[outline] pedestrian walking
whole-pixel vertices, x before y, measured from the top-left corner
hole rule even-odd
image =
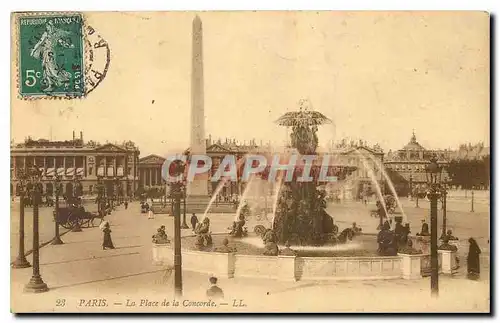
[[[148,213],[148,219],[154,219],[154,213],[152,208],[149,208]]]
[[[125,209],[129,208],[128,207],[128,201],[125,201],[124,204]]]
[[[103,250],[110,249],[115,249],[111,237],[111,233],[110,226],[108,222],[105,223],[103,230],[103,242],[102,244]]]
[[[195,213],[192,213],[192,215],[190,221],[192,226],[192,230],[194,231],[198,222],[199,222],[197,217]]]
[[[471,238],[467,241],[469,241],[469,251],[467,257],[467,278],[472,280],[476,280],[479,279],[480,271],[480,256],[481,251],[475,239]]]

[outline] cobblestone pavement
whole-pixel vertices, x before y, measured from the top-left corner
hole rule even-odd
[[[195,312],[204,311],[221,312],[225,311],[306,312],[310,311],[343,312],[424,311],[462,311],[483,312],[489,310],[489,263],[483,256],[481,280],[473,281],[465,279],[464,267],[455,277],[440,276],[440,297],[436,300],[429,297],[429,278],[412,281],[402,280],[380,281],[314,281],[285,282],[265,279],[236,278],[232,279],[220,278],[219,285],[224,291],[226,298],[209,308],[204,302],[191,307],[189,301],[206,301],[204,294],[208,285],[208,275],[183,271],[183,284],[185,303],[181,300],[178,306],[173,306],[173,275],[167,276],[165,268],[152,265],[151,236],[161,224],[165,225],[171,238],[173,230],[173,218],[165,215],[159,215],[149,221],[146,216],[140,215],[138,203],[132,203],[127,211],[121,207],[108,218],[111,225],[112,237],[116,250],[101,250],[102,233],[98,228],[84,229],[81,233],[70,232],[64,236],[65,245],[47,245],[40,250],[41,275],[51,290],[43,294],[24,294],[23,287],[30,280],[32,269],[11,269],[11,307],[14,312],[33,311],[76,311],[85,312],[108,311]],[[224,232],[232,220],[232,215],[212,214],[211,219],[212,232]],[[362,206],[358,204],[344,207],[353,210],[358,209],[357,216],[367,218],[366,226],[377,220],[361,214]],[[418,217],[419,212],[407,211],[409,218]],[[456,216],[469,222],[470,213]],[[97,299],[106,299],[106,307],[99,306]],[[249,230],[256,224],[252,219],[248,224]],[[339,205],[336,209],[340,219],[342,209]],[[170,306],[161,306],[163,300],[170,302]],[[192,234],[191,230],[185,229],[182,234]],[[135,302],[135,306],[125,306],[129,303]],[[339,219],[339,226],[345,226]],[[485,217],[478,213],[473,216]],[[459,228],[467,225],[460,223]]]

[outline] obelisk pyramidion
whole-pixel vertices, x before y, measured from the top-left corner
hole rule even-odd
[[[206,153],[206,147],[204,123],[205,123],[204,106],[204,88],[203,65],[202,22],[198,15],[193,19],[192,42],[192,60],[191,83],[191,131],[190,146],[191,156],[196,154],[203,155]],[[187,193],[190,196],[208,196],[208,176],[200,176],[188,184]]]

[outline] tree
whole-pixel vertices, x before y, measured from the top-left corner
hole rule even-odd
[[[490,155],[477,159],[462,159],[450,161],[447,170],[451,185],[459,186],[463,189],[485,189],[489,188],[490,178]]]

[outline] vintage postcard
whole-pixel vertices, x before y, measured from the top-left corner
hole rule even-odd
[[[16,313],[242,313],[271,312],[288,313],[457,312],[490,313],[490,18],[488,12],[348,11],[187,12],[17,12],[11,14],[11,101],[10,190],[11,312]]]

